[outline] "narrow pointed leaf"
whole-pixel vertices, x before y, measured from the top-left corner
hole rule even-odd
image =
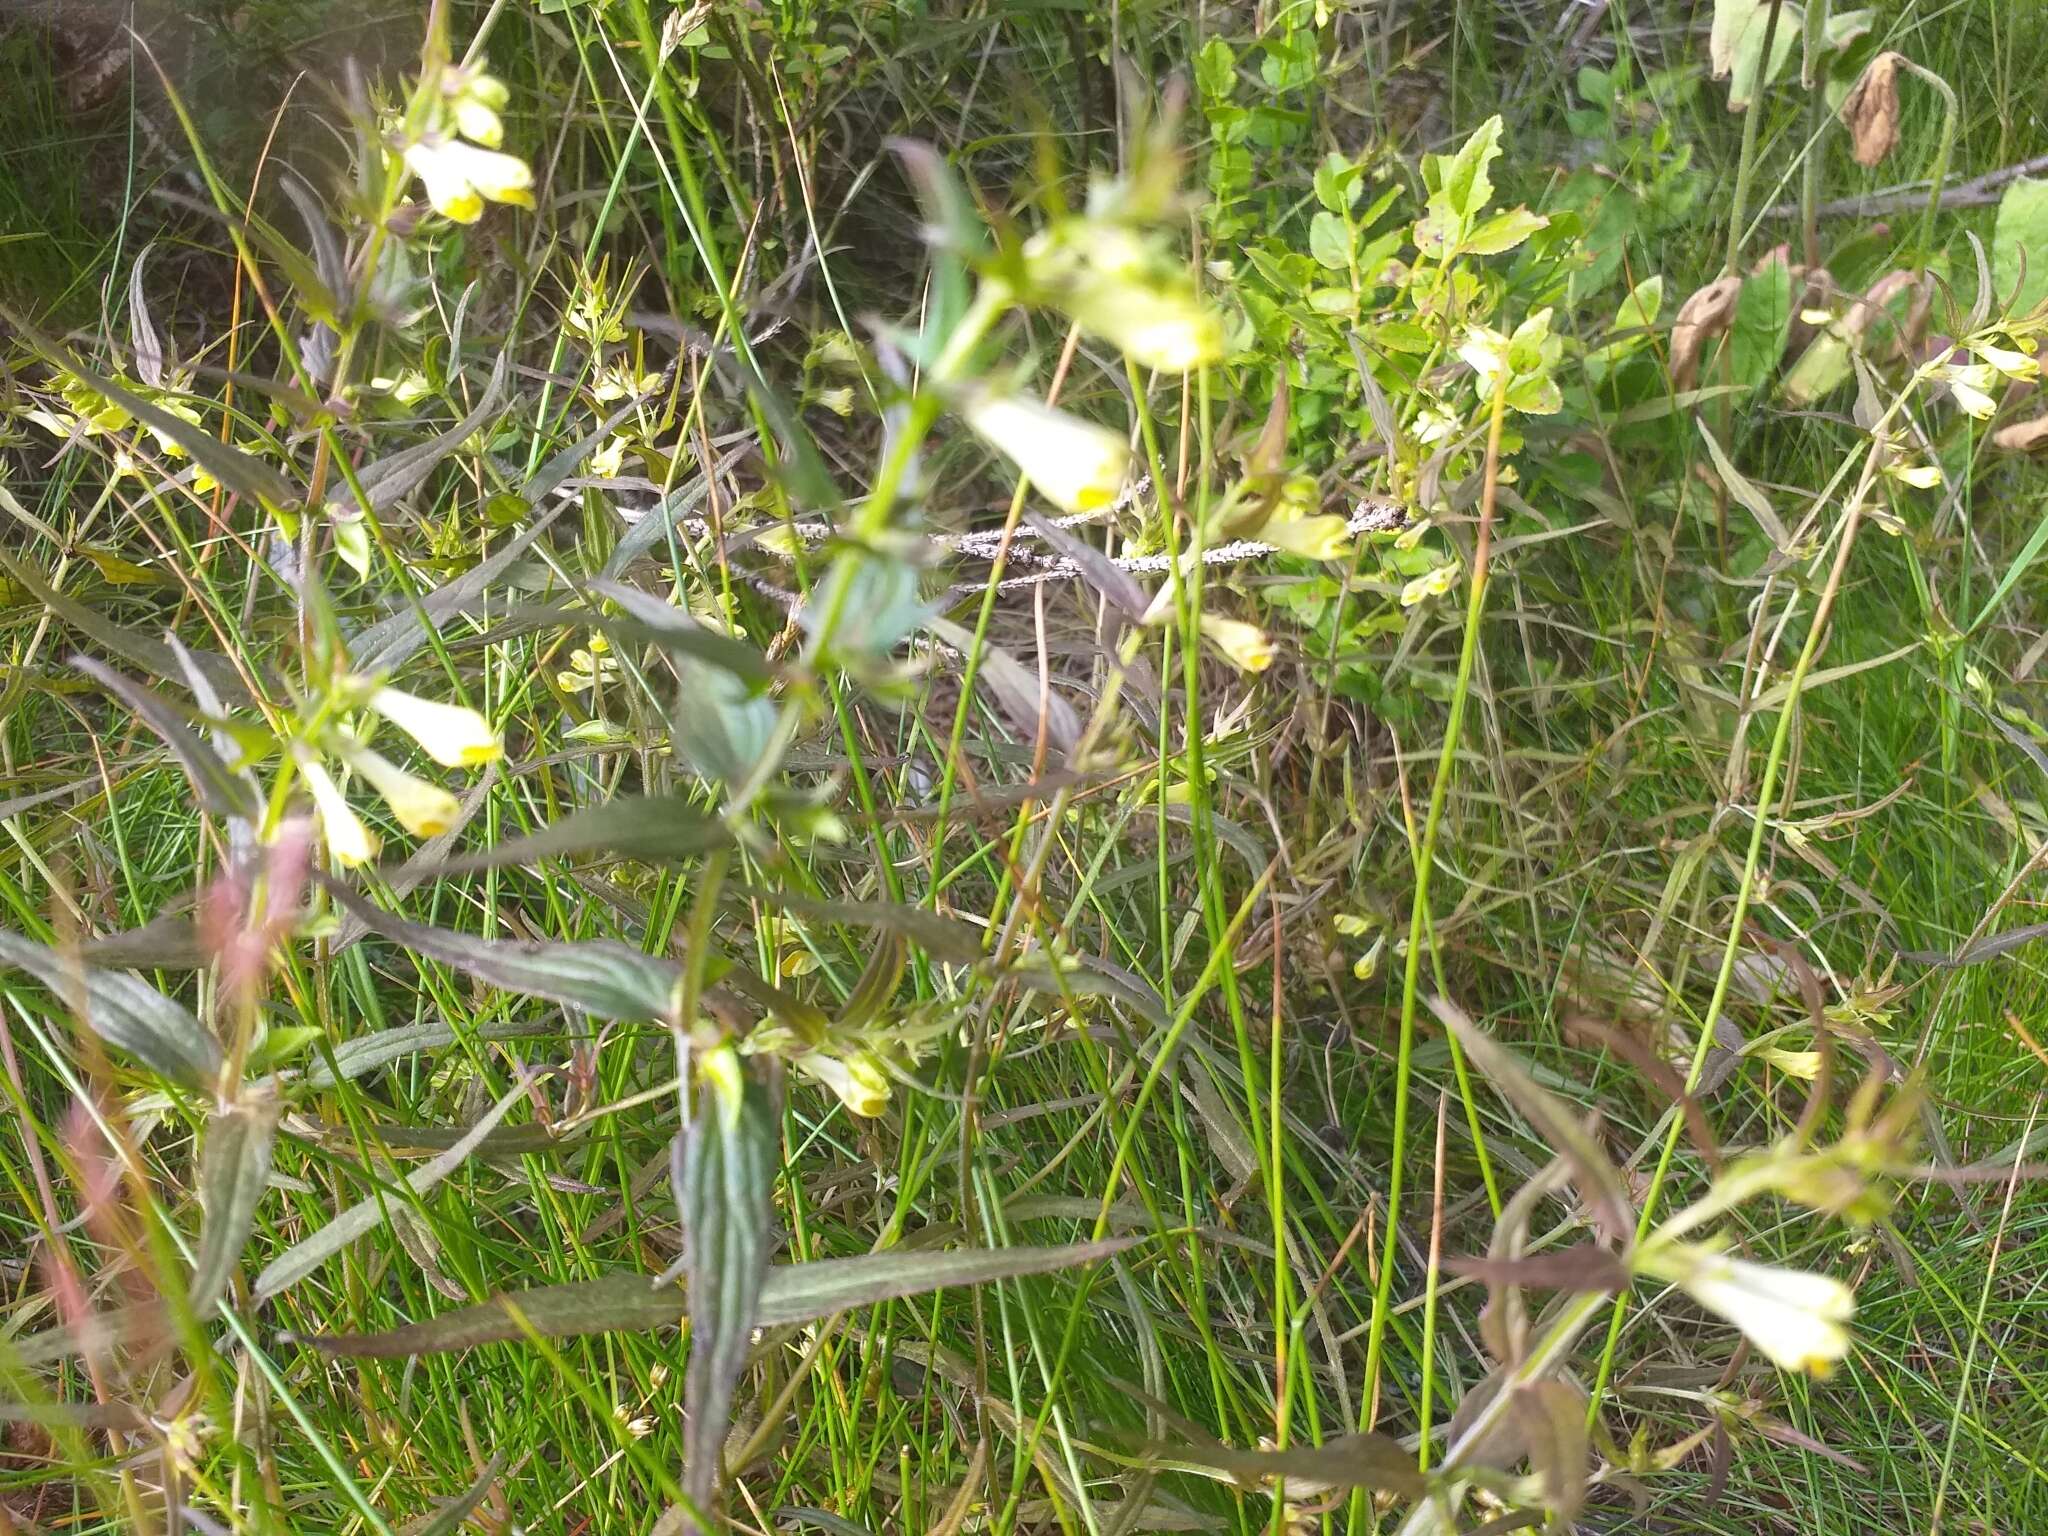
[[[222,1056],[217,1042],[187,1009],[130,974],[78,964],[60,952],[0,929],[0,964],[28,971],[68,1005],[78,1008],[80,1022],[109,1044],[133,1056],[161,1075],[193,1087],[218,1076]]]
[[[193,460],[228,488],[273,507],[290,508],[302,498],[292,484],[273,466],[223,442],[203,425],[193,423],[155,406],[124,387],[84,366],[68,349],[33,326],[12,310],[0,305],[0,318],[4,318],[44,360],[123,408],[145,426],[182,448]]]
[[[334,1219],[287,1250],[258,1274],[252,1290],[257,1302],[266,1301],[300,1282],[386,1218],[388,1199],[374,1193],[338,1214]],[[515,1104],[528,1097],[527,1084],[516,1083],[455,1145],[406,1176],[405,1184],[417,1195],[428,1192],[466,1161]]]
[[[509,1463],[510,1451],[500,1450],[481,1471],[465,1490],[438,1508],[422,1522],[402,1528],[400,1536],[452,1536],[481,1505]]]
[[[147,688],[93,658],[74,653],[70,664],[90,677],[123,702],[159,736],[180,763],[205,809],[221,817],[248,819],[255,815],[256,807],[251,783],[231,771],[212,747],[198,737],[171,706]]]
[[[1581,1196],[1601,1231],[1612,1239],[1623,1240],[1632,1232],[1631,1206],[1622,1176],[1570,1106],[1539,1085],[1523,1068],[1513,1052],[1482,1031],[1446,999],[1431,997],[1428,1005],[1442,1023],[1455,1034],[1473,1063],[1498,1091],[1526,1115],[1555,1152],[1570,1164]]]
[[[730,835],[718,819],[673,796],[653,797],[628,796],[574,812],[532,834],[507,840],[492,848],[446,860],[439,868],[444,873],[460,873],[516,865],[529,865],[545,858],[602,851],[615,852],[648,860],[685,858],[723,845]]]
[[[609,940],[526,943],[485,938],[407,921],[367,903],[336,881],[323,881],[335,901],[371,931],[411,951],[503,989],[555,1001],[607,1019],[660,1019],[672,1009],[682,970],[676,962]]]
[[[252,1231],[256,1209],[266,1187],[272,1163],[277,1111],[273,1103],[242,1103],[214,1116],[208,1124],[201,1164],[199,1192],[204,1210],[204,1221],[190,1289],[190,1300],[195,1313],[203,1318],[214,1301],[223,1294]]]
[[[424,443],[405,448],[362,467],[355,477],[370,502],[370,511],[381,513],[418,487],[438,465],[469,442],[500,411],[509,365],[509,354],[501,354],[486,387],[473,410],[452,427]],[[359,511],[355,495],[344,479],[327,504],[330,514],[348,515]]]
[[[688,1251],[687,1297],[693,1323],[685,1395],[683,1493],[699,1510],[714,1510],[734,1388],[746,1358],[772,1245],[772,1194],[779,1157],[779,1118],[770,1092],[741,1069],[730,1045],[719,1048],[741,1079],[730,1085],[707,1078],[700,1095],[699,1110],[684,1135],[679,1196]]]
[[[947,1288],[1047,1273],[1100,1260],[1129,1248],[1138,1239],[1124,1238],[1069,1245],[940,1251],[895,1250],[858,1257],[770,1267],[761,1290],[755,1324],[765,1327],[803,1323],[843,1311]],[[568,1337],[675,1326],[685,1315],[684,1295],[677,1285],[655,1288],[649,1275],[630,1273],[528,1290],[384,1333],[314,1337],[306,1341],[330,1355],[396,1357],[453,1350],[524,1337],[510,1310],[514,1307],[536,1333],[549,1337]]]

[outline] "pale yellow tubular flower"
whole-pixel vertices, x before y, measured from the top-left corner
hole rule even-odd
[[[435,211],[457,223],[468,224],[481,218],[485,199],[463,174],[458,162],[446,153],[448,144],[433,145],[423,141],[407,147],[404,156],[407,166],[419,177],[425,189],[429,203]]]
[[[1678,1244],[1638,1260],[1647,1271],[1676,1283],[1703,1307],[1737,1326],[1765,1356],[1782,1368],[1824,1377],[1849,1352],[1855,1299],[1849,1287],[1830,1276],[1744,1261],[1701,1245]]]
[[[1884,472],[1887,476],[1913,488],[1926,490],[1937,489],[1942,483],[1942,474],[1940,468],[1930,463],[1911,463],[1895,460],[1885,465]]]
[[[299,769],[314,800],[327,846],[335,861],[344,868],[355,868],[373,861],[378,851],[378,839],[356,814],[322,764],[311,760],[300,762]]]
[[[1256,625],[1215,614],[1202,614],[1199,621],[1200,630],[1238,670],[1256,674],[1269,668],[1276,654],[1270,635]]]
[[[458,223],[473,223],[480,217],[486,200],[532,208],[532,171],[518,156],[483,148],[455,139],[416,142],[405,150],[405,161],[425,186],[430,204],[440,213]]]
[[[1764,1047],[1749,1053],[1756,1058],[1769,1063],[1788,1076],[1810,1081],[1817,1077],[1822,1065],[1822,1053],[1816,1050],[1789,1050],[1776,1047]]]
[[[1348,524],[1345,518],[1331,513],[1283,521],[1277,519],[1268,523],[1256,537],[1288,553],[1314,560],[1334,560],[1348,557],[1352,547]]]
[[[352,768],[377,792],[407,832],[418,837],[433,837],[449,830],[460,816],[459,801],[448,791],[401,768],[370,748],[351,745],[342,752]]]
[[[1128,471],[1130,456],[1126,438],[1101,426],[1021,396],[979,392],[965,399],[960,412],[973,430],[1020,469],[1047,499],[1067,512],[1083,512],[1110,504],[1121,490]]]
[[[1961,365],[1951,364],[1941,369],[1938,374],[1947,384],[1958,407],[1973,418],[1986,419],[1996,413],[1996,400],[1987,392],[1994,386],[1997,376],[1996,370],[1988,364]]]
[[[794,1066],[831,1090],[852,1114],[873,1119],[885,1111],[891,1099],[891,1083],[886,1073],[868,1052],[855,1050],[843,1057],[820,1051],[809,1051],[795,1058]]]
[[[2008,378],[2020,380],[2034,379],[2040,375],[2039,360],[2031,353],[2013,348],[1987,344],[1974,344],[1971,349],[1980,359]]]
[[[503,123],[496,110],[485,102],[472,95],[462,95],[453,102],[452,108],[457,129],[463,137],[481,146],[491,149],[498,149],[503,143]]]
[[[380,687],[368,700],[369,707],[418,743],[434,761],[449,767],[479,766],[496,760],[502,755],[502,744],[485,719],[474,709],[424,699],[390,687]]]
[[[1077,294],[1068,307],[1082,327],[1103,337],[1144,367],[1179,375],[1222,358],[1225,338],[1221,319],[1190,286],[1168,288],[1136,283],[1106,282]]]
[[[1412,607],[1428,598],[1441,596],[1450,591],[1458,579],[1461,565],[1453,561],[1414,578],[1405,584],[1400,597],[1402,607]]]

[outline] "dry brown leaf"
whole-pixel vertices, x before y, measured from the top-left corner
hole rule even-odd
[[[1992,434],[1992,446],[2003,451],[2025,453],[2048,450],[2048,413],[2028,420],[2013,423],[1999,429]]]
[[[1743,281],[1739,276],[1729,275],[1703,287],[1687,298],[1677,314],[1672,332],[1670,374],[1674,389],[1681,392],[1691,388],[1696,378],[1702,350],[1709,339],[1726,334],[1731,327]]]
[[[1899,95],[1897,77],[1902,55],[1888,50],[1874,59],[1843,103],[1840,114],[1852,137],[1852,153],[1859,166],[1874,167],[1881,163],[1896,145],[1899,134]]]

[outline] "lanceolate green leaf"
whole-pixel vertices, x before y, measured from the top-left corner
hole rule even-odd
[[[356,917],[369,930],[409,950],[500,988],[562,1003],[606,1019],[661,1019],[673,1008],[682,970],[677,963],[610,940],[527,943],[488,939],[408,921],[371,905],[331,878],[323,882],[338,905]]]
[[[201,1161],[200,1192],[205,1217],[190,1289],[190,1304],[201,1317],[225,1289],[253,1229],[255,1213],[269,1178],[277,1119],[275,1104],[251,1102],[236,1105],[214,1116],[207,1125]]]
[[[626,796],[572,813],[530,835],[509,839],[488,850],[452,858],[440,867],[446,873],[456,873],[534,863],[544,858],[606,850],[648,860],[684,858],[725,844],[729,835],[721,821],[675,796],[652,797]]]
[[[683,1492],[697,1509],[713,1510],[734,1387],[746,1357],[772,1245],[772,1193],[779,1160],[779,1117],[768,1089],[748,1075],[730,1044],[707,1055],[698,1111],[684,1135],[679,1196],[688,1256],[688,1301],[693,1322],[686,1384]]]
[[[74,654],[70,663],[99,683],[139,716],[164,742],[183,767],[202,805],[215,815],[248,818],[256,813],[256,794],[252,783],[231,771],[211,746],[202,741],[179,717],[176,711],[155,693],[90,657]]]
[[[386,1220],[388,1198],[374,1193],[338,1214],[334,1219],[288,1249],[258,1274],[252,1292],[260,1303],[299,1283],[350,1244]],[[424,1194],[465,1163],[512,1107],[527,1096],[527,1085],[517,1083],[454,1146],[409,1174],[404,1182],[416,1194]]]
[[[525,1332],[514,1319],[514,1311],[537,1333],[547,1337],[574,1337],[618,1331],[644,1331],[680,1323],[687,1309],[679,1285],[656,1286],[648,1275],[630,1273],[527,1290],[384,1333],[315,1337],[306,1341],[331,1355],[391,1358],[448,1351],[521,1338]],[[799,1324],[843,1311],[938,1290],[1045,1273],[1097,1261],[1130,1247],[1134,1237],[1068,1245],[930,1252],[898,1249],[878,1254],[769,1268],[761,1289],[755,1320],[757,1327]]]
[[[274,508],[290,509],[302,499],[289,480],[269,464],[223,442],[209,428],[165,411],[85,366],[66,348],[2,305],[0,319],[5,319],[47,362],[123,408],[152,431],[175,443],[224,486]]]
[[[218,1043],[186,1008],[129,974],[78,964],[59,952],[0,929],[0,964],[27,971],[78,1012],[78,1021],[109,1044],[133,1056],[158,1073],[193,1087],[217,1077],[222,1059]]]

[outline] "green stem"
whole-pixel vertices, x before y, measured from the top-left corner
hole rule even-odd
[[[1398,1223],[1421,963],[1429,914],[1429,886],[1478,649],[1497,496],[1509,369],[1502,367],[1495,377],[1486,452],[1484,486],[1458,668],[1420,847],[1405,959],[1397,1057],[1394,1114],[1384,1243],[1369,1330],[1361,1410],[1364,1428],[1372,1428],[1398,1243]]]
[[[1766,22],[1762,49],[1753,79],[1750,83],[1751,98],[1744,109],[1744,125],[1735,187],[1731,202],[1724,271],[1729,274],[1737,273],[1750,190],[1757,153],[1762,94],[1767,84],[1771,57],[1781,16],[1783,0],[1774,0]],[[1731,91],[1740,82],[1737,76],[1730,79]]]

